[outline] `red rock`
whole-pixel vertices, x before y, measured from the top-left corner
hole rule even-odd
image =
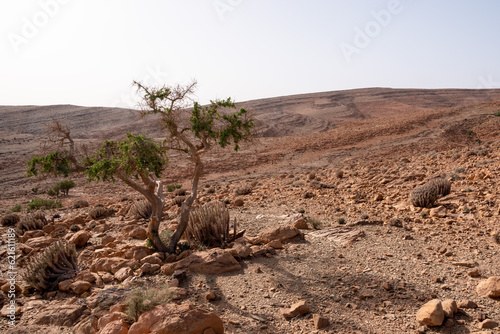
[[[84,247],[90,238],[90,233],[84,230],[82,230],[77,232],[70,238],[69,242],[75,244],[76,247]]]
[[[241,266],[233,256],[227,252],[223,250],[212,249],[207,251],[197,252],[192,254],[178,262],[166,264],[160,270],[166,275],[172,275],[177,270],[187,270],[200,273],[209,274],[217,274],[237,270],[241,270]]]
[[[440,326],[443,324],[445,316],[441,302],[437,299],[434,299],[425,304],[421,307],[417,313],[416,318],[417,316],[417,321],[423,325],[432,326]]]
[[[92,284],[86,281],[74,281],[69,287],[70,291],[74,292],[76,294],[81,294],[86,291],[90,289],[92,286]]]
[[[309,305],[307,301],[301,301],[294,304],[288,309],[281,309],[280,311],[283,316],[288,319],[291,318],[308,313],[309,311]]]

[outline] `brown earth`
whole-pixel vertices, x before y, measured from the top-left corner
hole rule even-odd
[[[238,198],[244,199],[244,206],[229,205],[230,211],[248,237],[256,236],[266,229],[289,224],[303,215],[308,220],[310,229],[304,230],[305,240],[292,241],[273,252],[264,251],[241,261],[242,270],[222,274],[190,274],[181,287],[187,290],[187,302],[216,313],[222,318],[226,333],[416,333],[423,330],[433,333],[475,333],[484,317],[500,322],[500,310],[498,300],[478,296],[475,290],[481,280],[500,274],[499,238],[500,206],[498,187],[500,164],[500,117],[493,116],[500,111],[500,90],[399,90],[375,88],[284,97],[240,103],[256,117],[261,137],[255,144],[246,146],[238,153],[215,150],[208,158],[199,204],[218,199],[234,202]],[[23,169],[28,158],[37,152],[43,132],[43,123],[55,116],[72,124],[73,132],[79,143],[106,138],[118,138],[124,131],[143,132],[162,137],[153,120],[140,120],[134,111],[119,109],[51,106],[47,107],[0,107],[0,181],[2,185],[0,212],[44,195],[31,193],[33,187],[42,192],[55,182],[51,179],[24,179]],[[78,214],[85,218],[83,228],[91,234],[89,251],[105,248],[98,241],[108,236],[117,238],[108,252],[117,254],[133,245],[145,245],[144,241],[119,237],[124,225],[147,226],[145,221],[114,215],[103,222],[107,228],[96,229],[85,216],[89,208],[72,209],[72,203],[79,198],[119,209],[139,196],[121,184],[87,184],[83,178],[75,178],[78,186],[62,199],[63,208],[50,213],[60,213],[62,222]],[[60,291],[53,296],[18,295],[17,301],[22,307],[19,323],[32,333],[69,332],[70,328],[34,326],[39,313],[50,305],[72,304],[85,306],[85,310],[72,326],[107,313],[109,305],[90,303],[99,296],[116,294],[115,304],[122,302],[134,287],[163,285],[171,279],[159,271],[153,275],[130,277],[122,283],[115,280],[102,287],[93,285],[87,297]],[[414,319],[418,309],[428,301],[435,298],[473,301],[480,306],[475,309],[460,309],[451,327],[422,328]],[[414,208],[408,198],[412,190],[435,175],[445,175],[452,183],[451,194],[439,200],[434,209]],[[165,183],[181,183],[189,190],[190,165],[174,155],[164,178]],[[279,310],[305,299],[310,306],[310,313],[287,320]],[[330,320],[330,326],[320,330],[314,328],[312,314],[319,314]],[[7,267],[5,251],[2,247],[0,269],[5,276]],[[241,186],[251,187],[251,194],[239,196],[234,191]],[[171,206],[165,224],[176,217],[177,209]],[[28,256],[19,256],[17,265],[21,268],[28,260]],[[69,239],[74,233],[67,228],[59,238]],[[215,295],[214,301],[204,298],[210,291]],[[476,268],[480,277],[468,275]],[[0,330],[12,329],[2,322]],[[338,170],[345,172],[342,178],[337,177]],[[0,227],[2,235],[6,236],[6,227]]]

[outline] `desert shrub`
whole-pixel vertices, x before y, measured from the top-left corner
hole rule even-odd
[[[75,187],[76,185],[74,181],[72,180],[64,180],[59,182],[54,186],[57,187],[58,187],[63,194],[67,195],[69,194],[69,190]]]
[[[186,190],[181,188],[177,189],[172,193],[176,196],[185,196],[186,194]]]
[[[426,184],[416,188],[412,191],[411,196],[411,202],[413,206],[418,207],[428,207],[432,206],[439,196],[439,192],[437,187],[431,184]]]
[[[22,207],[21,204],[17,204],[15,205],[11,208],[8,210],[11,212],[20,212],[22,211]]]
[[[55,197],[59,196],[59,189],[54,187],[52,187],[47,190],[46,194],[53,197],[55,196]]]
[[[323,223],[319,220],[315,218],[308,216],[309,217],[305,217],[306,222],[313,226],[314,229],[320,229],[322,224]]]
[[[22,217],[19,221],[16,226],[16,232],[18,236],[22,236],[26,231],[43,229],[48,223],[48,222],[43,212],[36,212]]]
[[[1,218],[0,223],[3,226],[15,226],[20,220],[20,216],[14,213],[10,213],[5,215]]]
[[[343,178],[344,174],[345,173],[341,170],[337,170],[335,173],[336,177],[339,178]]]
[[[28,205],[29,209],[32,210],[48,209],[61,208],[62,204],[60,200],[54,201],[54,200],[38,198],[34,198]]]
[[[252,188],[248,186],[242,186],[244,187],[240,187],[235,190],[235,194],[238,195],[246,195],[251,193],[252,192]]]
[[[131,207],[130,211],[135,218],[141,218],[148,219],[151,217],[152,213],[152,207],[151,203],[145,200],[140,200],[142,201],[135,202]]]
[[[182,187],[182,185],[174,184],[168,184],[166,187],[166,188],[168,192],[172,192]]]
[[[80,229],[80,227],[78,225],[74,224],[69,227],[70,231],[75,232],[79,231]]]
[[[229,233],[230,225],[230,219],[229,212],[224,203],[217,201],[206,203],[205,205],[194,210],[190,213],[189,222],[185,232],[186,238],[191,245],[204,245],[210,247],[220,247],[224,248],[229,242],[233,241],[236,236],[236,231],[237,225],[235,219],[233,227],[233,235],[231,238]]]
[[[88,207],[89,205],[89,204],[86,200],[80,199],[78,200],[76,200],[73,204],[73,208],[77,209],[80,208]]]
[[[214,194],[216,190],[215,189],[214,187],[210,187],[207,191],[207,193],[212,194]]]
[[[345,224],[346,223],[345,218],[338,218],[337,220],[338,224]]]
[[[178,196],[180,197],[176,197],[172,200],[172,204],[175,205],[177,205],[179,207],[181,206],[185,199],[185,197],[183,196]]]
[[[110,209],[107,208],[103,206],[98,205],[89,211],[89,216],[93,219],[97,219],[104,218],[110,216],[114,214],[114,210]]]
[[[168,288],[163,286],[160,288],[150,288],[146,290],[139,288],[134,290],[128,295],[127,300],[128,307],[126,313],[126,314],[136,322],[140,315],[158,305],[164,304],[170,301],[173,296],[173,292]]]
[[[78,271],[76,248],[74,244],[70,244],[64,241],[58,241],[50,246],[40,255],[31,262],[28,265],[22,276],[25,281],[31,286],[41,292],[49,291],[57,289],[59,282],[75,277]]]
[[[496,111],[498,112],[494,113],[494,116],[499,117],[500,117],[500,111]]]
[[[439,197],[445,196],[449,194],[450,194],[451,188],[451,183],[446,179],[439,177],[438,178],[434,178],[429,181],[428,184],[437,188]]]
[[[362,220],[366,220],[370,217],[369,216],[368,214],[365,214],[361,215],[361,217]]]

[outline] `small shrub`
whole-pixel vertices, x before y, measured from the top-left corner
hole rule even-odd
[[[244,187],[240,187],[235,190],[235,194],[240,196],[242,195],[246,195],[251,193],[252,192],[252,188],[248,186],[242,186]]]
[[[445,196],[451,193],[451,183],[446,179],[439,177],[438,178],[434,178],[429,181],[428,184],[437,188],[439,197]]]
[[[77,209],[80,208],[88,207],[89,205],[89,204],[86,200],[80,199],[78,200],[76,200],[73,204],[73,208]]]
[[[470,213],[471,210],[469,209],[471,208],[465,207],[462,209],[462,212],[467,214]]]
[[[361,219],[366,220],[369,218],[369,215],[365,214],[364,213],[361,217]]]
[[[48,196],[55,197],[59,196],[59,189],[54,188],[56,187],[51,187],[53,188],[48,189],[46,193]]]
[[[151,203],[145,200],[140,200],[142,201],[135,202],[132,206],[130,210],[132,211],[130,211],[135,218],[141,218],[148,219],[151,217],[152,213],[152,207]]]
[[[54,186],[57,187],[64,195],[68,195],[69,194],[69,190],[75,187],[76,185],[74,181],[72,180],[64,180],[59,182]]]
[[[215,188],[211,187],[207,190],[208,195],[209,194],[214,194],[215,192]]]
[[[338,218],[337,220],[338,224],[345,224],[346,223],[345,218]]]
[[[494,113],[494,116],[499,117],[500,117],[500,111],[496,111],[498,112]]]
[[[318,220],[311,217],[305,217],[305,219],[308,223],[312,225],[314,229],[320,229],[322,224],[321,221]]]
[[[21,204],[17,204],[8,210],[11,212],[20,212],[22,211],[22,207]]]
[[[173,295],[172,291],[166,287],[162,287],[160,288],[150,288],[146,290],[139,288],[132,291],[128,296],[127,301],[128,307],[126,313],[129,317],[137,321],[140,315],[158,305],[164,304],[168,302],[172,299]]]
[[[75,277],[78,271],[76,248],[74,244],[70,244],[64,241],[57,241],[57,242],[48,247],[42,254],[29,263],[26,270],[22,275],[23,279],[30,285],[38,291],[43,292],[54,290],[58,288],[59,282]]]
[[[468,130],[467,133],[470,137],[471,136],[474,134],[473,130]]]
[[[166,186],[167,192],[172,192],[182,187],[182,185],[174,184],[169,184]]]
[[[185,196],[186,194],[186,190],[181,188],[174,190],[173,194],[175,195],[173,196]]]
[[[29,203],[28,204],[29,209],[32,210],[48,209],[61,208],[62,204],[60,200],[56,201],[48,199],[36,198]]]
[[[170,238],[173,233],[171,230],[167,229],[164,229],[160,234],[160,238],[165,245],[168,245],[170,241]]]
[[[14,213],[10,213],[5,215],[1,218],[0,223],[3,226],[15,226],[20,220],[20,216]]]
[[[78,225],[74,224],[69,227],[70,231],[75,232],[79,231],[80,229],[80,227]]]
[[[105,218],[114,214],[114,210],[106,208],[102,206],[95,206],[94,208],[90,210],[89,215],[92,219],[96,219]]]
[[[413,206],[418,207],[428,207],[432,206],[439,196],[438,188],[431,184],[426,184],[416,188],[412,191],[411,196],[411,202]]]
[[[236,231],[237,225],[235,220],[233,227],[233,235],[231,238],[229,233],[230,225],[230,221],[229,212],[226,207],[225,204],[219,201],[215,201],[206,204],[201,207],[191,211],[188,225],[185,231],[185,235],[188,242],[195,245],[204,245],[210,247],[226,247],[226,245],[234,240],[237,234]]]
[[[337,170],[335,173],[336,177],[340,179],[343,178],[344,174],[345,173],[341,170]]]
[[[305,213],[305,209],[301,208],[296,211],[299,213],[304,214]]]
[[[19,221],[16,226],[16,232],[18,236],[22,236],[26,231],[43,229],[48,223],[48,222],[43,212],[39,212],[33,213],[22,217]]]
[[[172,200],[172,204],[174,205],[178,205],[176,206],[181,207],[182,204],[186,198],[183,196],[178,196],[180,197],[176,197]]]
[[[420,214],[421,217],[423,218],[427,218],[428,217],[428,213],[426,211],[422,211]]]

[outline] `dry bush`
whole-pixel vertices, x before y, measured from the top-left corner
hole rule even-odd
[[[48,222],[44,214],[40,211],[35,213],[24,216],[19,221],[16,226],[16,232],[18,236],[22,236],[26,231],[35,230],[40,230],[48,224]]]
[[[439,197],[445,196],[451,193],[451,182],[446,179],[441,177],[437,177],[430,180],[427,184],[431,185],[437,188]]]
[[[177,205],[179,208],[185,200],[186,198],[183,196],[178,196],[180,197],[175,197],[172,201],[172,205]]]
[[[183,189],[182,188],[174,190],[173,194],[175,195],[173,196],[185,196],[186,194],[186,189]]]
[[[113,209],[109,209],[99,205],[90,210],[89,215],[92,219],[96,219],[105,218],[114,214],[114,210]]]
[[[424,185],[416,188],[412,191],[411,196],[411,202],[413,206],[418,207],[429,207],[433,205],[435,201],[439,198],[439,194],[438,189],[435,185],[429,184]]]
[[[80,199],[78,200],[76,200],[73,204],[73,208],[77,209],[80,208],[88,207],[89,205],[89,204],[86,200]]]
[[[244,187],[240,187],[235,190],[235,194],[240,196],[242,195],[246,195],[251,193],[252,192],[252,188],[248,186],[242,186]]]
[[[14,213],[10,213],[5,215],[1,218],[0,223],[3,226],[15,226],[20,220],[20,216]]]
[[[336,177],[339,178],[343,178],[344,174],[345,173],[341,170],[337,170],[335,173]]]
[[[141,314],[153,308],[158,305],[164,304],[170,301],[174,294],[168,287],[162,287],[160,288],[150,288],[146,290],[139,288],[134,290],[128,295],[127,300],[128,307],[127,308],[126,314],[130,317],[136,321]]]
[[[151,203],[145,200],[141,200],[141,201],[136,202],[131,206],[130,211],[135,218],[141,218],[148,219],[151,217],[152,213],[152,207]]]
[[[235,219],[233,229],[233,234],[230,238],[230,219],[229,212],[224,203],[217,201],[207,203],[203,206],[192,211],[190,215],[188,226],[185,232],[185,236],[189,243],[200,246],[215,247],[224,247],[235,239],[237,235],[236,231],[237,225]]]
[[[42,254],[37,257],[30,263],[28,265],[22,276],[25,281],[31,286],[41,292],[49,291],[57,289],[59,282],[75,277],[78,271],[76,248],[74,244],[70,244],[64,241],[58,241],[47,248]]]

